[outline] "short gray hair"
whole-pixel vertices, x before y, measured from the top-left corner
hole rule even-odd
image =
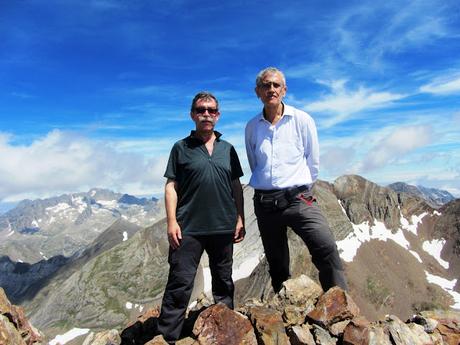
[[[219,109],[219,104],[217,98],[211,93],[207,91],[202,91],[198,93],[197,93],[193,99],[191,107],[191,111],[193,112],[195,108],[195,106],[198,100],[204,99],[205,100],[214,100],[216,104],[216,108]]]
[[[284,86],[286,86],[286,80],[283,72],[277,68],[275,67],[267,67],[259,72],[257,75],[256,80],[256,86],[260,86],[262,84],[262,80],[264,76],[268,73],[278,73],[282,78]]]

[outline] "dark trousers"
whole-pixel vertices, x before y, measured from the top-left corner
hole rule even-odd
[[[168,280],[162,302],[161,312],[158,321],[158,332],[163,335],[166,341],[173,342],[177,340],[180,336],[184,321],[186,309],[190,299],[193,288],[193,284],[198,265],[205,249],[209,257],[209,262],[212,279],[212,292],[215,303],[221,302],[233,309],[234,286],[232,278],[233,250],[233,234],[227,234],[225,235],[194,236],[184,235],[180,247],[175,250],[170,249],[168,261],[170,266]]]
[[[324,291],[334,286],[338,286],[347,291],[347,287],[342,264],[333,235],[326,220],[311,194],[305,192],[294,197],[284,210],[265,211],[256,192],[254,199],[255,213],[269,268],[273,289],[277,292],[281,289],[282,283],[290,277],[289,261],[290,263],[287,235],[287,227],[291,228],[306,244],[312,257],[312,261],[318,270],[320,282]]]

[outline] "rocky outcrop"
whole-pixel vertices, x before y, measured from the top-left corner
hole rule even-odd
[[[406,322],[402,322],[398,317],[391,315],[377,322],[369,322],[361,315],[358,308],[348,293],[337,287],[321,294],[319,286],[305,275],[285,282],[281,292],[268,300],[249,300],[234,312],[222,304],[213,305],[201,312],[193,327],[193,331],[183,335],[182,339],[177,342],[178,345],[247,345],[251,344],[266,345],[333,345],[428,345],[458,345],[460,340],[460,313],[456,312],[428,311],[419,313]],[[125,329],[122,344],[141,344],[140,340],[133,337],[127,338]],[[152,336],[147,344],[166,344],[161,336]],[[287,311],[294,309],[298,310],[297,317],[289,317]],[[139,332],[138,337],[143,336]]]
[[[11,304],[2,288],[0,288],[0,345],[38,345],[42,344],[42,337],[38,330],[33,327],[25,316],[24,309]]]

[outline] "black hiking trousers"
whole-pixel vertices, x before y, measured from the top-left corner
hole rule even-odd
[[[180,247],[173,251],[170,246],[168,261],[170,268],[168,280],[163,298],[160,315],[158,321],[158,333],[162,334],[165,340],[169,343],[174,343],[180,336],[184,322],[185,314],[192,293],[194,280],[199,262],[205,249],[209,258],[209,263],[212,279],[212,292],[215,303],[222,302],[233,310],[234,287],[232,276],[233,252],[233,234],[224,234],[222,235],[206,235],[201,236],[191,235],[183,235]]]
[[[289,227],[301,238],[308,248],[314,264],[319,272],[319,279],[324,292],[334,286],[338,286],[347,291],[347,285],[342,264],[333,235],[326,220],[311,193],[307,191],[298,194],[288,200],[286,208],[275,210],[268,210],[262,205],[260,192],[256,191],[254,197],[254,207],[260,233],[269,267],[269,271],[275,293],[280,290],[283,282],[290,278],[289,265],[290,261],[287,234],[287,227]]]

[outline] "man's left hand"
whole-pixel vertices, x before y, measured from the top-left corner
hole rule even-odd
[[[244,238],[246,233],[243,222],[239,216],[237,223],[234,235],[234,243],[238,243],[242,241]]]

